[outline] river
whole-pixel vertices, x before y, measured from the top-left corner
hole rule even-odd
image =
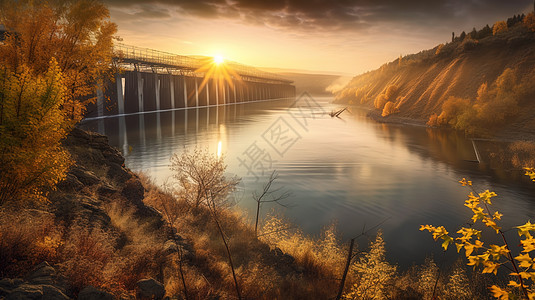
[[[520,170],[509,170],[485,163],[489,158],[483,150],[481,155],[482,163],[473,162],[476,158],[471,141],[458,132],[414,126],[378,123],[366,117],[366,109],[352,108],[333,118],[327,114],[342,107],[331,103],[331,98],[310,97],[304,93],[296,100],[292,99],[153,113],[140,114],[84,121],[81,127],[106,134],[112,145],[120,149],[125,156],[127,166],[133,170],[147,172],[159,185],[170,178],[169,159],[174,153],[198,147],[223,155],[228,166],[227,171],[242,178],[239,190],[234,197],[238,207],[253,217],[256,205],[251,195],[253,191],[260,191],[272,171],[276,170],[279,176],[276,185],[292,193],[285,201],[287,208],[268,203],[262,207],[262,217],[273,211],[283,215],[309,235],[318,235],[325,226],[335,221],[343,242],[378,224],[384,234],[388,260],[404,269],[415,263],[420,265],[427,256],[433,256],[438,263],[448,264],[457,257],[454,247],[444,254],[438,242],[434,242],[429,233],[418,231],[421,224],[444,225],[452,233],[471,219],[470,210],[463,206],[469,190],[457,182],[464,177],[473,181],[477,191],[488,189],[497,192],[493,207],[504,214],[501,225],[506,229],[522,224],[535,216],[535,184],[530,183]],[[361,249],[365,249],[368,242],[365,236],[356,241]],[[512,241],[518,238],[514,230],[505,232]]]

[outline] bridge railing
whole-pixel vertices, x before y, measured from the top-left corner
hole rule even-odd
[[[206,62],[206,60],[199,59],[194,57],[174,54],[172,53],[134,46],[118,43],[114,44],[114,55],[126,62],[137,62],[141,64],[147,64],[156,66],[180,69],[197,70],[201,68]],[[225,63],[228,67],[241,76],[247,76],[261,79],[265,79],[283,82],[287,83],[291,83],[291,81],[275,74],[263,71],[253,67],[230,61],[226,61]]]
[[[199,60],[195,58],[187,56],[178,55],[162,51],[122,44],[115,44],[114,47],[115,56],[119,57],[125,60],[133,60],[158,65],[182,68],[197,69],[201,64]]]

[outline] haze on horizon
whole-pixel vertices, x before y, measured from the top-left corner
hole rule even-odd
[[[394,0],[314,0],[310,1],[294,0],[254,1],[240,0],[104,0],[109,7],[112,20],[120,26],[118,34],[125,43],[185,55],[220,55],[228,59],[250,65],[261,67],[297,69],[342,73],[356,75],[376,68],[402,55],[414,53],[450,41],[452,31],[458,36],[462,31],[470,32],[473,27],[480,28],[519,13],[527,13],[533,9],[533,0],[441,0],[437,1],[415,0],[398,1]]]

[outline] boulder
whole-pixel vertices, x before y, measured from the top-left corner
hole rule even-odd
[[[105,182],[104,181],[101,185],[101,186],[98,187],[97,192],[99,196],[108,197],[112,195],[117,194],[119,191],[113,187],[109,184]]]
[[[23,300],[38,299],[42,299],[43,297],[43,290],[41,286],[37,285],[25,284],[23,284],[14,289],[6,296],[6,300]]]
[[[95,288],[91,286],[88,286],[83,289],[82,289],[78,295],[78,300],[111,300],[115,299],[113,295],[109,293]]]
[[[56,274],[56,270],[52,267],[45,261],[36,266],[35,268],[26,275],[26,280],[33,284],[52,284],[54,280],[54,278],[53,278]]]
[[[43,294],[42,300],[66,300],[71,299],[63,293],[58,287],[51,285],[41,285],[42,290]]]
[[[137,282],[137,286],[138,290],[137,294],[137,298],[142,299],[163,299],[165,294],[165,290],[164,285],[154,279],[150,278],[151,279],[143,279]]]
[[[144,197],[145,189],[141,182],[137,179],[132,178],[125,182],[123,189],[121,193],[129,202],[139,209],[145,208],[143,201]]]
[[[98,289],[91,286],[86,286],[86,287],[82,289],[78,295],[78,300],[113,300],[113,295],[105,291],[102,291]]]
[[[77,191],[83,188],[84,186],[78,179],[77,177],[70,173],[67,173],[66,177],[64,180],[57,184],[57,188],[61,190],[66,191],[72,192]]]
[[[100,182],[102,180],[96,176],[94,172],[90,171],[79,165],[74,165],[69,172],[69,173],[73,175],[83,184],[89,186],[94,185]]]

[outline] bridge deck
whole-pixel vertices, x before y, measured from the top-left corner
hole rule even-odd
[[[211,58],[208,57],[200,58],[175,54],[167,52],[122,44],[114,44],[114,55],[121,64],[126,64],[154,68],[160,68],[167,69],[168,72],[185,72],[202,73],[207,64],[211,63]],[[253,67],[226,60],[225,66],[241,77],[252,78],[258,80],[263,80],[279,82],[283,84],[291,84],[292,81],[275,74],[263,71]]]

